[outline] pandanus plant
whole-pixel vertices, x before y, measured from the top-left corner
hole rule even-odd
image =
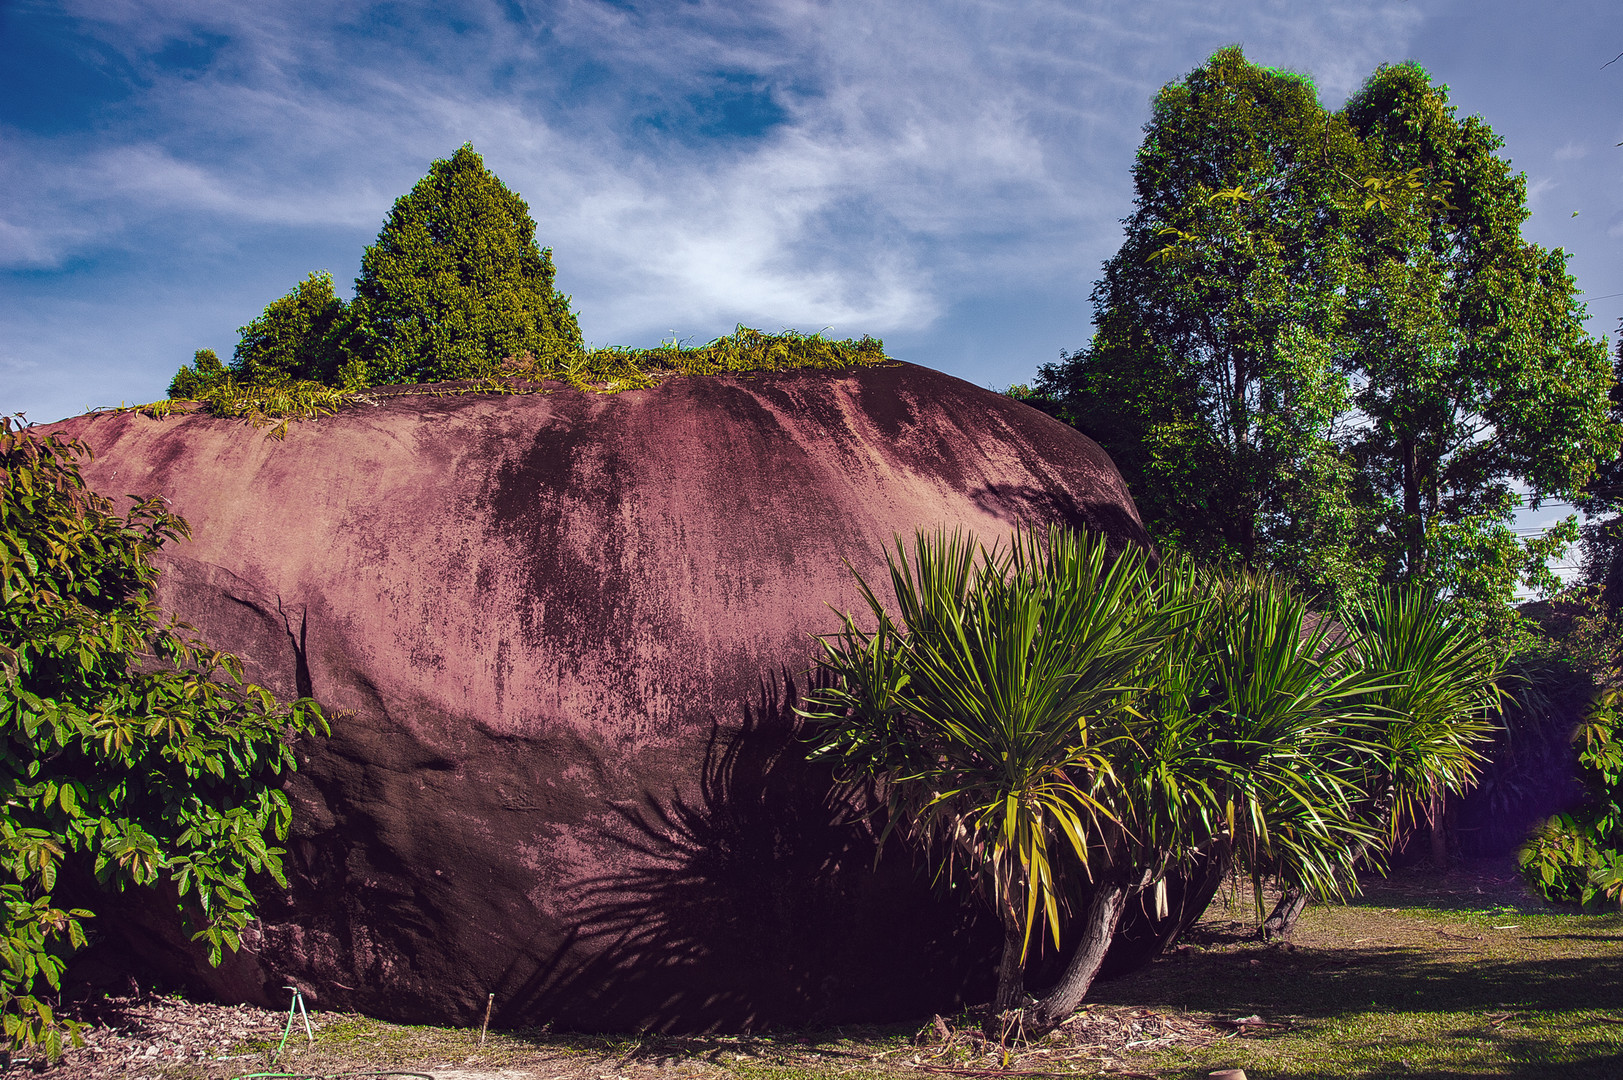
[[[1202,858],[1281,868],[1327,892],[1346,884],[1349,855],[1373,837],[1354,811],[1361,796],[1341,743],[1368,688],[1323,633],[1302,633],[1306,607],[1272,583],[1222,581],[1180,561],[1154,571],[1136,549],[1113,554],[1104,538],[1056,528],[1015,534],[1007,548],[986,549],[965,534],[923,533],[887,554],[896,616],[858,575],[872,630],[848,615],[842,631],[823,640],[823,663],[834,678],[809,698],[803,714],[815,726],[815,755],[836,761],[845,779],[879,781],[888,795],[889,829],[904,828],[936,854],[941,874],[969,873],[1002,919],[1004,938],[995,1008],[1039,1034],[1075,1011],[1094,979],[1129,900],[1164,895],[1166,876]],[[1024,997],[1024,972],[1034,936],[1045,929],[1053,943],[1075,942],[1059,982],[1034,1001]]]
[[[1364,793],[1358,807],[1359,818],[1376,836],[1357,853],[1365,864],[1377,867],[1397,840],[1402,821],[1431,821],[1434,859],[1444,858],[1442,809],[1447,794],[1468,791],[1484,758],[1479,749],[1493,733],[1492,717],[1499,711],[1504,658],[1500,649],[1438,596],[1414,586],[1385,589],[1367,603],[1354,605],[1344,616],[1347,647],[1368,681],[1361,721],[1363,731],[1348,740],[1346,760]],[[1263,928],[1265,934],[1288,937],[1308,898],[1316,893],[1312,883],[1281,868],[1285,889]]]
[[[823,640],[823,664],[835,677],[831,686],[810,695],[803,714],[818,728],[814,756],[835,759],[846,778],[881,780],[888,795],[889,828],[904,827],[940,856],[942,873],[968,872],[1003,921],[1004,939],[995,1007],[1001,1013],[1019,1006],[1032,936],[1045,926],[1058,947],[1067,879],[1097,866],[1101,837],[1120,830],[1112,769],[1113,742],[1122,738],[1121,703],[1132,676],[1165,635],[1145,588],[1145,555],[1134,550],[1113,558],[1102,540],[1056,529],[1045,534],[1017,533],[1008,549],[986,549],[970,534],[918,533],[911,558],[901,538],[887,558],[897,617],[858,574],[874,629],[864,629],[848,614],[842,632]]]
[[[1375,684],[1300,599],[1275,578],[1210,573],[1183,558],[1163,566],[1156,588],[1161,608],[1182,613],[1166,646],[1144,672],[1129,704],[1132,754],[1114,763],[1124,786],[1123,810],[1132,815],[1131,856],[1155,888],[1142,908],[1156,931],[1146,957],[1172,940],[1198,916],[1229,872],[1246,873],[1260,887],[1263,878],[1284,874],[1330,896],[1357,887],[1350,870],[1358,852],[1376,837],[1357,812],[1363,798],[1357,771],[1347,765],[1368,716],[1367,697]],[[1166,883],[1176,876],[1187,886],[1181,910],[1170,918],[1164,901]]]

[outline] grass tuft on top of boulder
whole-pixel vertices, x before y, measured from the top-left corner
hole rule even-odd
[[[507,358],[476,378],[450,383],[383,389],[354,385],[334,387],[308,380],[242,381],[229,372],[211,385],[198,387],[191,398],[171,398],[132,408],[157,420],[188,409],[187,402],[196,402],[204,413],[223,418],[241,418],[257,427],[274,422],[273,437],[284,437],[289,421],[314,419],[348,405],[374,403],[379,397],[415,394],[520,393],[544,392],[537,383],[561,381],[582,390],[606,394],[651,387],[671,376],[720,375],[803,370],[840,371],[890,362],[881,340],[866,335],[859,339],[837,339],[791,330],[769,333],[739,325],[734,332],[694,348],[674,340],[649,349],[614,347],[566,350],[538,357],[530,354]]]
[[[739,325],[735,332],[693,349],[673,340],[653,349],[612,348],[585,351],[583,363],[589,370],[601,365],[627,365],[649,374],[665,371],[683,375],[710,375],[784,371],[802,369],[837,370],[882,364],[888,360],[881,340],[868,336],[857,339],[828,339],[819,333],[807,334],[792,330],[772,334]]]

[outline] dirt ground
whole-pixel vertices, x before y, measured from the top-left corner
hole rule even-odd
[[[1001,1043],[984,1037],[969,1018],[923,1018],[918,1026],[736,1036],[575,1036],[536,1032],[489,1032],[396,1026],[353,1014],[312,1013],[309,1033],[299,1017],[249,1006],[207,1004],[138,990],[65,1005],[62,1012],[83,1022],[84,1046],[69,1050],[58,1065],[19,1057],[7,1072],[33,1071],[52,1080],[218,1080],[249,1076],[360,1077],[415,1075],[441,1080],[675,1080],[726,1075],[748,1079],[799,1075],[841,1077],[904,1071],[966,1076],[1029,1076],[1059,1073],[1128,1076],[1160,1075],[1134,1070],[1148,1052],[1176,1049],[1195,1053],[1222,1040],[1266,1035],[1271,1022],[1259,1016],[1223,1016],[1200,1010],[1134,1007],[1134,976],[1099,987],[1098,1000],[1046,1039],[1031,1043],[1012,1031]],[[1417,868],[1365,883],[1364,905],[1465,911],[1507,907],[1533,911],[1544,906],[1524,888],[1511,861],[1499,860],[1459,867],[1445,874]],[[1249,904],[1232,897],[1214,908],[1182,953],[1262,949],[1249,938]],[[1187,956],[1173,955],[1153,965],[1146,976],[1153,981]]]

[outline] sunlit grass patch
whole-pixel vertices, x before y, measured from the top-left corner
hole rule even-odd
[[[1202,1077],[1216,1068],[1241,1067],[1253,1078],[1518,1076],[1623,1077],[1623,915],[1582,915],[1485,900],[1477,910],[1438,909],[1379,890],[1362,903],[1309,909],[1289,948],[1263,946],[1249,939],[1251,912],[1242,905],[1214,910],[1193,935],[1190,949],[1133,976],[1098,988],[1100,1000],[1126,1000],[1203,1019],[1226,1034],[1205,1046],[1177,1047],[1141,1059],[1133,1066],[1166,1077]],[[1234,1022],[1252,1015],[1262,1024],[1237,1026]]]

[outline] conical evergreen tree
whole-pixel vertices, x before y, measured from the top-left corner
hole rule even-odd
[[[469,143],[449,158],[435,161],[424,178],[394,204],[375,243],[365,250],[350,313],[357,328],[364,374],[356,372],[367,383],[431,381],[488,374],[503,358],[528,353],[540,357],[580,348],[581,334],[567,298],[556,291],[550,249],[540,249],[535,239],[536,227],[525,202],[488,169]]]

